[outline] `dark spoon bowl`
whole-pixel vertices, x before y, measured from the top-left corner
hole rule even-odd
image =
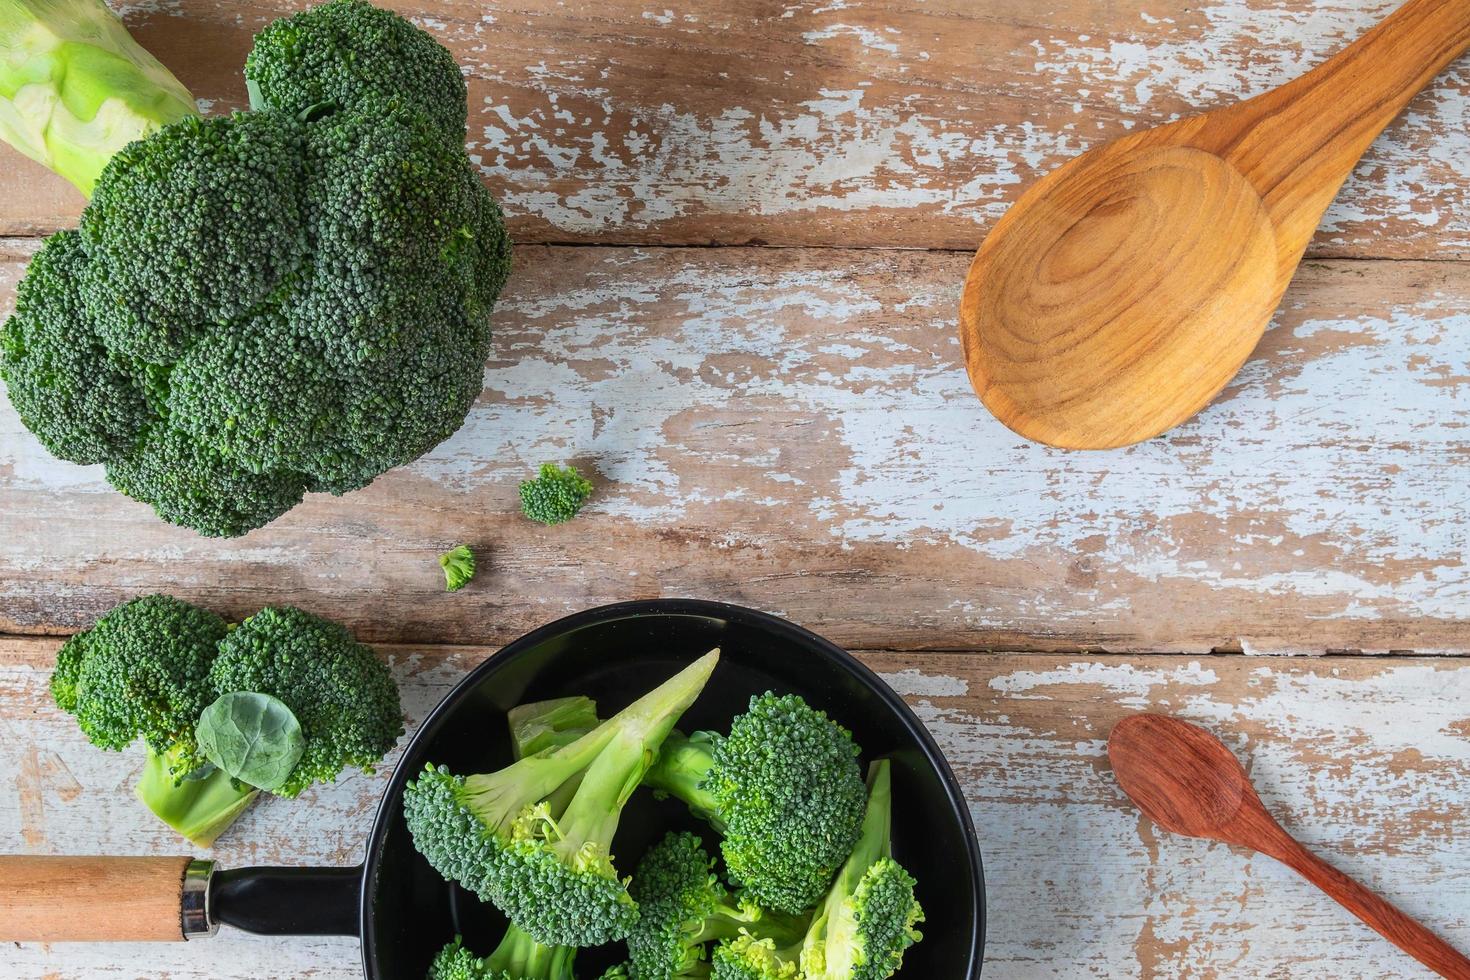
[[[619,709],[707,650],[720,646],[723,658],[704,694],[680,724],[685,731],[725,728],[755,694],[769,690],[797,693],[850,728],[863,751],[862,763],[883,755],[894,759],[894,855],[914,874],[925,913],[924,940],[909,951],[900,975],[935,980],[971,980],[980,976],[986,931],[982,861],[963,793],[937,745],[906,704],[872,672],[834,644],[785,620],[736,606],[696,600],[651,600],[600,607],[559,620],[516,640],[468,675],[432,712],[410,744],[385,795],[367,851],[360,919],[366,975],[373,978],[420,978],[433,955],[458,932],[482,956],[494,948],[505,925],[500,913],[440,878],[415,851],[401,813],[403,785],[431,761],[464,772],[492,771],[512,761],[504,712],[521,702],[578,694],[596,697],[603,715]],[[679,805],[640,790],[625,810],[614,851],[620,873],[631,873],[641,852],[670,828],[701,830]],[[592,978],[624,956],[621,944],[579,953],[578,976]]]

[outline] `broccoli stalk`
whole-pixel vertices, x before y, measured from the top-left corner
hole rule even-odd
[[[816,912],[804,937],[789,944],[747,933],[716,948],[712,974],[715,980],[781,980],[800,977],[804,980],[886,980],[901,968],[904,952],[922,937],[915,927],[923,918],[922,908],[914,896],[915,880],[891,856],[891,763],[887,760],[876,760],[869,769],[868,798],[860,838]]]
[[[511,924],[497,948],[488,957],[478,958],[464,946],[460,936],[437,953],[428,973],[428,980],[574,980],[573,965],[577,950],[572,947],[550,947],[539,944],[530,936]]]
[[[573,742],[600,724],[595,700],[581,695],[567,697],[519,705],[508,711],[507,720],[511,735],[514,758],[518,759],[552,748],[558,748]]]
[[[257,788],[236,781],[223,771],[207,765],[180,780],[170,773],[170,760],[150,749],[146,757],[143,772],[135,788],[135,795],[162,821],[182,836],[200,846],[210,846],[249,806],[260,793]]]
[[[0,136],[22,153],[59,174],[89,195],[106,163],[123,146],[181,118],[198,114],[193,97],[174,75],[133,39],[117,16],[100,0],[0,0],[0,38],[5,38],[5,56],[0,59]]]
[[[546,945],[592,946],[626,937],[638,916],[637,906],[613,866],[611,846],[623,806],[641,781],[671,727],[701,692],[718,661],[717,649],[701,658],[668,681],[571,744],[524,758],[495,773],[461,776],[431,764],[404,792],[405,817],[417,849],[439,873],[498,906],[516,926]],[[580,776],[580,782],[564,804],[556,797],[558,788]]]

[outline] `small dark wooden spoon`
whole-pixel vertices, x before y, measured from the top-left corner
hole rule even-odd
[[[1241,764],[1224,744],[1205,730],[1178,719],[1156,714],[1139,714],[1117,724],[1110,735],[1108,752],[1117,778],[1126,794],[1155,822],[1176,834],[1217,840],[1258,851],[1291,867],[1391,942],[1435,972],[1451,980],[1470,980],[1470,960],[1378,895],[1319,858],[1290,836],[1265,809]]]

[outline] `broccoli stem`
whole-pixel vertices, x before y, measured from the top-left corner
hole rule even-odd
[[[0,136],[22,153],[60,174],[88,195],[109,159],[127,144],[185,116],[198,114],[193,97],[165,66],[140,46],[102,0],[0,0],[0,37],[5,39],[5,56],[0,61]]]
[[[723,833],[724,829],[714,796],[703,789],[702,785],[713,764],[713,734],[699,731],[688,737],[679,732],[672,732],[661,747],[658,759],[645,776],[645,784],[656,791],[664,792],[685,803],[696,815],[710,823],[716,830]]]
[[[614,737],[586,771],[558,823],[564,843],[577,850],[589,843],[597,845],[604,854],[609,850],[619,822],[621,810],[653,764],[677,720],[702,691],[717,660],[717,651],[700,659],[671,680],[633,704],[602,726],[616,725]]]
[[[527,933],[511,924],[500,944],[485,960],[489,976],[501,976],[539,980],[572,980],[574,960],[577,952],[576,947],[546,946],[539,943]]]
[[[235,782],[225,771],[215,769],[202,778],[183,780],[177,783],[171,774],[169,757],[149,749],[144,769],[135,789],[137,797],[167,825],[198,846],[208,846],[241,815],[259,793],[259,789]]]

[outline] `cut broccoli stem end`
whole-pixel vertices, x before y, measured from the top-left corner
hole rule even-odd
[[[166,756],[149,750],[143,772],[135,789],[137,796],[162,822],[198,846],[209,846],[240,816],[260,792],[257,788],[237,783],[222,770],[214,770],[202,778],[186,779],[176,783]]]

